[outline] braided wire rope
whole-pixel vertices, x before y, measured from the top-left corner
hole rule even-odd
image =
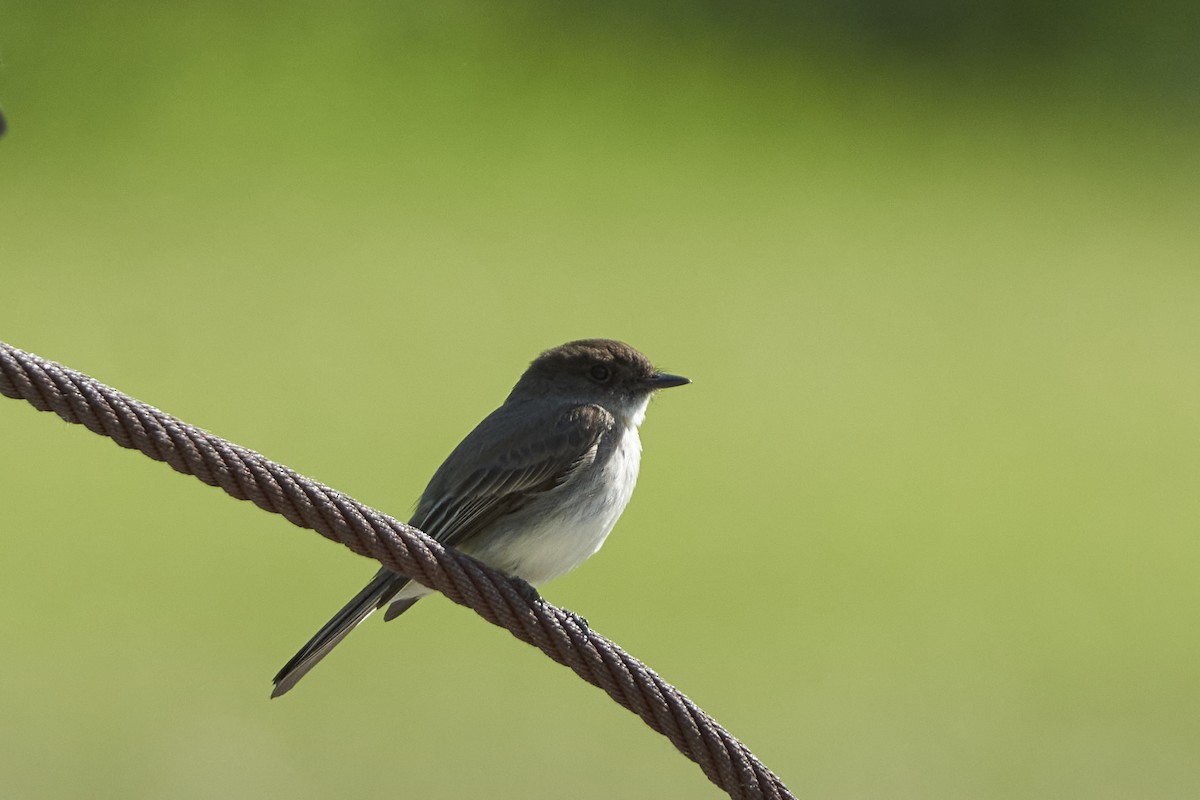
[[[40,411],[52,411],[68,422],[80,425],[206,483],[318,533],[442,593],[529,644],[599,688],[670,741],[733,798],[794,799],[781,780],[714,719],[643,663],[585,625],[577,616],[540,599],[523,584],[437,542],[424,533],[282,465],[189,424],[69,368],[0,342],[0,395],[27,401]]]

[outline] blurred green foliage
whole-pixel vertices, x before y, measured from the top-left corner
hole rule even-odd
[[[646,452],[636,498],[602,554],[544,591],[655,667],[742,738],[803,797],[1197,797],[1199,649],[1190,624],[1200,601],[1200,456],[1200,142],[1196,103],[1196,13],[1190,5],[992,3],[949,3],[445,4],[7,4],[0,34],[0,97],[11,126],[0,147],[0,338],[76,368],[403,518],[440,459],[495,404],[538,350],[581,335],[621,337],[696,383],[656,402],[642,431]],[[0,403],[0,605],[0,790],[8,797],[716,796],[698,770],[602,695],[447,601],[431,600],[390,626],[372,621],[283,701],[267,702],[273,672],[373,571],[363,560],[77,428],[8,401]]]

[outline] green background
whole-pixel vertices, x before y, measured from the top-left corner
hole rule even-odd
[[[640,489],[602,554],[543,591],[644,660],[742,739],[803,798],[1194,798],[1200,795],[1200,538],[1200,93],[1195,12],[1188,5],[982,4],[910,3],[634,5],[563,8],[548,4],[4,4],[0,34],[0,98],[11,128],[0,144],[0,339],[64,363],[404,519],[431,472],[541,349],[581,336],[620,337],[696,383],[660,396],[648,413]],[[287,697],[268,702],[269,677],[374,571],[347,551],[76,427],[7,400],[0,405],[0,794],[12,798],[717,797],[699,770],[603,694],[462,608],[435,598],[389,626],[373,619]]]

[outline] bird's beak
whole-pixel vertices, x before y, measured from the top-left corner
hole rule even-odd
[[[690,379],[682,376],[665,373],[656,373],[648,382],[651,389],[656,390],[685,385],[691,383]]]

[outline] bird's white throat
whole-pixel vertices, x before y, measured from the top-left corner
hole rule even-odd
[[[629,405],[622,409],[623,414],[621,420],[627,428],[633,428],[636,435],[636,430],[644,421],[650,399],[650,395],[646,394],[632,401]]]

